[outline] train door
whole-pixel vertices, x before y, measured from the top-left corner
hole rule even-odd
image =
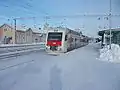
[[[68,51],[74,50],[73,49],[74,45],[73,47],[74,43],[74,39],[72,35],[73,34],[68,34],[67,47]]]
[[[67,52],[68,44],[68,35],[66,33],[65,36],[63,40],[64,40],[64,52]]]

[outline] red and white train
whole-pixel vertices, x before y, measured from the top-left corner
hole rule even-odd
[[[87,37],[81,34],[80,33],[73,30],[66,28],[59,27],[55,28],[52,28],[47,31],[46,40],[46,51],[49,53],[64,53],[70,51],[74,49],[79,48],[83,46],[88,44],[88,40]]]

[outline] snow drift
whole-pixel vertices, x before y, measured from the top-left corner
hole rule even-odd
[[[111,49],[108,48],[111,46],[108,45],[101,49],[100,50],[100,55],[99,59],[103,61],[107,61],[116,63],[120,63],[120,49],[119,45],[115,44],[112,44],[111,47]]]

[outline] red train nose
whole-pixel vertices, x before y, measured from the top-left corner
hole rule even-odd
[[[57,40],[50,40],[48,41],[47,42],[47,46],[61,46],[62,44],[62,42]]]

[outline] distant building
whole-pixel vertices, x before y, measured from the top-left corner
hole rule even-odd
[[[16,44],[25,44],[26,42],[26,38],[25,31],[21,30],[16,30]]]
[[[33,36],[33,32],[31,28],[28,29],[28,31],[27,29],[25,33],[26,37],[26,43],[34,43],[32,41],[33,37],[31,36]]]
[[[46,41],[46,33],[40,33],[42,34],[41,37],[41,41],[44,42]]]
[[[41,33],[33,32],[33,37],[32,35],[33,39],[32,37],[32,42],[38,43],[39,42],[44,42],[42,41],[42,37]]]
[[[43,40],[43,35],[40,34],[42,33],[36,32],[32,32],[34,31],[30,28],[25,31],[21,30],[16,30],[16,43],[19,44],[30,43],[28,44],[32,43],[36,43],[43,42],[42,38]]]
[[[0,28],[0,43],[3,44],[14,44],[15,42],[15,31],[12,27],[7,24],[3,24]]]
[[[0,26],[0,44],[16,44],[14,43],[19,44],[24,44],[28,43],[29,44],[34,43],[45,42],[46,38],[46,32],[44,32],[44,30],[39,29],[41,30],[33,30],[30,28],[25,31],[26,30],[16,30],[16,31],[10,26],[6,24],[2,24],[4,25]]]
[[[111,29],[111,43],[117,44],[119,44],[120,46],[120,28],[115,28],[117,29]],[[108,28],[107,30],[103,30],[98,32],[98,35],[102,37],[102,42],[101,43],[102,45],[107,44],[109,44],[110,42],[110,30]]]

